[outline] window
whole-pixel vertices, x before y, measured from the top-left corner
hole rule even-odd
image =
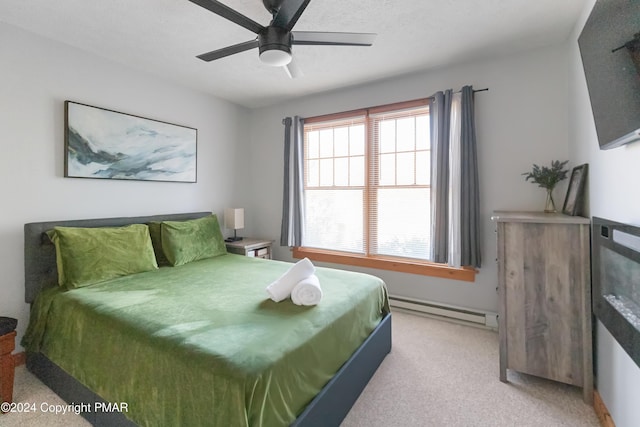
[[[397,266],[427,264],[442,271],[438,276],[451,277],[450,269],[444,265],[428,263],[431,236],[430,205],[430,127],[428,99],[419,100],[345,113],[306,119],[304,126],[304,175],[305,219],[304,248],[296,248],[298,256],[323,254],[331,257],[313,259],[382,268],[381,263],[391,262],[393,270],[408,271]]]
[[[365,222],[366,180],[367,170],[366,159],[365,116],[360,116],[341,120],[305,125],[304,162],[305,226],[305,246],[333,250],[364,254],[366,243]]]

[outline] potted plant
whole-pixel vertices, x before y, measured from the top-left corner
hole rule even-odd
[[[566,179],[569,170],[564,168],[568,162],[568,160],[561,162],[558,160],[551,161],[551,167],[539,166],[533,163],[533,169],[529,172],[523,173],[526,181],[532,180],[530,181],[547,190],[547,197],[544,211],[548,213],[556,212],[555,204],[553,198],[552,192],[558,182]]]

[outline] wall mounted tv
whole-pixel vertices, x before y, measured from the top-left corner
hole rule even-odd
[[[578,40],[599,142],[600,149],[609,149],[640,140],[640,0],[597,0]]]

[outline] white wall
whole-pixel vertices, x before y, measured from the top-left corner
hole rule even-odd
[[[531,169],[532,163],[549,164],[552,159],[568,159],[567,140],[568,136],[567,75],[566,53],[562,47],[550,47],[512,56],[472,63],[426,73],[417,74],[305,98],[252,111],[250,144],[245,150],[253,184],[246,200],[249,212],[260,212],[253,219],[252,226],[261,236],[279,240],[282,199],[283,131],[282,118],[295,115],[307,117],[425,97],[448,88],[458,89],[469,83],[477,89],[488,87],[489,91],[476,94],[476,117],[480,179],[483,267],[475,282],[471,283],[379,270],[366,270],[385,279],[392,294],[497,312],[497,293],[496,244],[491,214],[494,209],[544,209],[545,191],[524,180],[521,174]],[[290,259],[289,249],[276,246],[275,253],[279,259]],[[555,198],[562,204],[566,187],[558,187]]]
[[[589,163],[588,192],[589,214],[621,222],[640,225],[640,198],[638,198],[638,184],[640,177],[640,142],[610,150],[600,151],[583,69],[578,47],[577,39],[596,0],[591,0],[585,8],[582,19],[577,26],[568,46],[570,91],[569,96],[570,150],[571,156],[578,164]],[[634,427],[640,424],[640,369],[602,324],[598,320],[596,331],[596,360],[597,388],[617,427]]]
[[[0,50],[2,57],[0,92],[0,126],[1,132],[0,177],[2,190],[0,194],[0,315],[18,318],[18,341],[22,336],[28,322],[28,306],[24,301],[23,224],[29,222],[64,219],[112,217],[195,211],[213,211],[221,215],[224,208],[235,203],[235,180],[231,179],[238,154],[236,142],[245,139],[248,133],[242,125],[248,114],[246,110],[227,102],[170,84],[152,76],[0,23]],[[64,103],[66,99],[187,126],[198,128],[198,145],[197,184],[63,178]]]

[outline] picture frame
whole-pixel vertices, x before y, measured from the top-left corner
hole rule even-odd
[[[148,181],[160,181],[193,183],[197,182],[197,129],[66,100],[65,104],[64,167],[64,176],[70,178],[85,178]]]
[[[570,178],[569,185],[563,206],[562,213],[566,215],[575,216],[582,215],[584,207],[584,189],[586,182],[588,171],[588,164],[583,164],[573,168]]]

